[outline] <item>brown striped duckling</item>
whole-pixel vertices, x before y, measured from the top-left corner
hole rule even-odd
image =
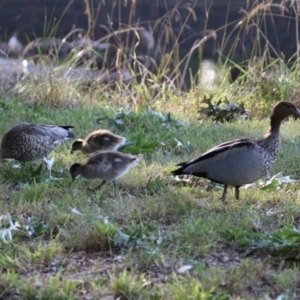
[[[53,151],[56,147],[60,145],[63,140],[70,138],[75,138],[75,135],[70,130],[74,126],[62,126],[38,124],[22,123],[14,126],[5,133],[2,139],[0,154],[0,159],[14,159],[22,162],[38,160],[48,156],[49,153]]]
[[[200,156],[188,162],[177,164],[181,167],[176,170],[172,171],[172,175],[181,175],[186,174],[206,178],[210,180],[224,185],[224,190],[221,199],[225,200],[228,185],[235,187],[235,197],[239,200],[239,190],[240,186],[253,182],[267,175],[272,166],[275,161],[280,149],[280,127],[281,123],[286,117],[291,116],[300,117],[300,111],[293,103],[281,101],[277,103],[273,108],[270,119],[270,129],[261,139],[255,140],[244,138],[223,143],[212,148]]]
[[[123,136],[116,135],[111,132],[107,130],[98,130],[91,133],[84,139],[78,139],[73,142],[71,148],[70,152],[71,154],[75,151],[79,151],[80,150],[84,153],[92,153],[99,150],[117,150],[118,148],[126,143],[126,138],[122,137]]]
[[[97,178],[102,179],[102,183],[93,190],[98,190],[108,181],[113,181],[115,190],[116,190],[116,180],[128,172],[130,168],[136,165],[139,160],[136,156],[115,151],[97,151],[91,155],[88,159],[86,163],[82,164],[78,163],[74,163],[70,168],[70,172],[73,182],[79,174],[86,179],[95,179]]]

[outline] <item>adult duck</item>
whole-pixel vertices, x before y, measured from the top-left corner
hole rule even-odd
[[[47,157],[49,153],[53,151],[56,147],[60,145],[63,140],[70,138],[75,138],[75,136],[71,131],[72,126],[62,126],[39,124],[21,123],[14,126],[5,133],[2,139],[0,154],[0,159],[14,159],[21,162],[32,161]]]
[[[274,163],[280,150],[280,127],[282,122],[286,117],[291,116],[300,117],[300,110],[292,103],[283,101],[277,103],[272,110],[270,120],[270,128],[263,138],[256,140],[244,138],[223,143],[212,148],[200,156],[188,162],[177,164],[181,167],[176,170],[172,171],[172,175],[181,175],[186,174],[206,178],[210,180],[225,185],[221,199],[225,201],[228,186],[235,186],[235,198],[239,200],[239,189],[242,185],[254,182],[260,178],[266,176]]]

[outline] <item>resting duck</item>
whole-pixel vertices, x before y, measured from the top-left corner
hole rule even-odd
[[[87,179],[94,179],[98,178],[102,180],[101,184],[94,189],[96,190],[100,189],[107,181],[113,181],[115,190],[116,190],[116,180],[128,172],[130,168],[137,164],[138,158],[132,155],[128,154],[121,153],[117,151],[97,151],[90,156],[85,164],[75,163],[70,167],[70,173],[73,181],[80,175]]]
[[[71,148],[70,152],[71,154],[75,151],[79,151],[80,150],[84,153],[92,153],[98,150],[117,150],[118,148],[126,143],[126,138],[122,137],[123,136],[116,135],[111,132],[107,130],[98,130],[91,133],[84,139],[78,139],[73,142]]]
[[[281,101],[277,103],[273,108],[271,115],[270,129],[263,138],[257,140],[247,139],[239,139],[223,143],[212,148],[200,156],[188,162],[177,164],[181,167],[176,170],[172,171],[172,175],[178,175],[187,174],[196,176],[206,178],[217,183],[224,184],[223,194],[221,198],[224,202],[226,195],[228,185],[235,187],[235,197],[239,200],[239,190],[240,186],[253,182],[267,175],[272,166],[275,161],[280,149],[280,126],[282,121],[287,117],[292,115],[300,118],[300,112],[293,103]]]
[[[38,124],[22,123],[14,126],[5,133],[2,139],[0,154],[0,159],[14,159],[23,162],[37,160],[47,156],[51,152],[58,146],[59,146],[64,139],[75,138],[75,135],[70,130],[74,126],[62,126]]]

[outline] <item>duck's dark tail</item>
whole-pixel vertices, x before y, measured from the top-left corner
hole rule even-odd
[[[76,137],[72,131],[70,130],[75,127],[73,126],[58,126],[65,129],[68,131],[68,136],[65,138],[76,138]]]
[[[185,164],[186,166],[186,162],[182,162],[184,163],[180,163],[175,166],[177,166],[181,167],[173,171],[171,171],[171,174],[175,175],[174,176],[178,175],[182,175],[187,174],[183,171]]]

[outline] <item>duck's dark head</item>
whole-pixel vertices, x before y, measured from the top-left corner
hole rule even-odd
[[[70,168],[70,172],[72,180],[73,182],[81,173],[81,169],[82,165],[79,163],[76,163],[72,164]]]
[[[71,146],[70,153],[73,154],[73,152],[78,151],[82,149],[83,141],[84,140],[78,139],[74,141]]]
[[[271,118],[273,117],[278,120],[280,120],[280,121],[289,116],[291,116],[300,117],[300,111],[293,103],[284,101],[283,101],[276,103],[276,104],[273,108],[271,116]]]

